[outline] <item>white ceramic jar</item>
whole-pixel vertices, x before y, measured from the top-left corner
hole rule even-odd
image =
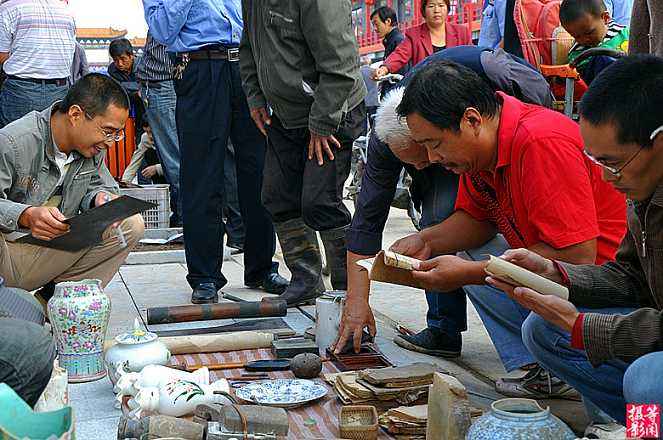
[[[144,331],[140,325],[136,318],[133,331],[121,334],[115,337],[116,345],[107,350],[105,356],[105,361],[112,384],[115,385],[119,377],[118,369],[123,368],[127,371],[132,372],[140,372],[146,365],[166,365],[169,361],[171,356],[167,347],[160,341],[155,333]]]

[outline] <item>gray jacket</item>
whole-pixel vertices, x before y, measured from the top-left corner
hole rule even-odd
[[[41,206],[47,202],[56,190],[60,172],[54,158],[55,147],[50,126],[51,107],[39,112],[32,112],[0,130],[0,232],[12,232],[18,230],[18,220],[22,212],[30,206]],[[88,159],[76,152],[72,152],[77,158],[70,164],[62,186],[62,201],[59,209],[67,218],[89,209],[96,194],[102,191],[115,194],[120,193],[103,161],[102,154]]]
[[[325,136],[333,134],[338,128],[345,113],[353,109],[363,101],[366,91],[359,69],[357,44],[351,22],[351,0],[242,0],[244,31],[240,47],[240,64],[243,86],[251,108],[270,106],[287,129],[307,127],[316,134]]]

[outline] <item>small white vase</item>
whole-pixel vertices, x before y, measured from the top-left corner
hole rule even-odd
[[[159,388],[168,382],[176,379],[180,379],[192,382],[201,385],[209,385],[209,371],[207,367],[201,368],[193,372],[187,372],[159,365],[148,365],[142,369],[140,373],[128,372],[125,368],[121,367],[117,369],[118,377],[114,390],[117,394],[116,399],[116,407],[119,408],[124,396],[136,396],[141,389],[152,388]]]
[[[222,392],[229,393],[229,384],[224,378],[209,385],[199,385],[193,382],[180,379],[175,379],[158,388],[142,388],[134,398],[129,401],[129,406],[132,410],[131,415],[138,418],[150,414],[158,414],[179,417],[193,413],[197,406],[203,404],[228,404],[232,403],[228,398],[214,392]]]
[[[118,379],[118,368],[122,367],[131,372],[139,372],[145,367],[149,365],[166,365],[170,359],[170,353],[167,347],[160,341],[155,333],[145,331],[141,327],[137,318],[134,323],[134,327],[132,331],[121,334],[115,337],[116,344],[107,350],[105,356],[105,361],[109,374],[109,378],[114,386]]]

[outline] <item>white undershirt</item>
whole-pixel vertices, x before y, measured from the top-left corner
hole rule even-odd
[[[60,171],[60,177],[58,182],[56,186],[57,187],[61,186],[64,180],[66,173],[68,169],[68,165],[73,162],[75,158],[73,154],[68,155],[60,151],[56,144],[55,146],[55,161]]]

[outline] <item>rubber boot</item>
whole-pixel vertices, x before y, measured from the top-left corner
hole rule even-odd
[[[308,227],[300,217],[289,221],[274,224],[275,230],[280,243],[286,265],[292,274],[289,287],[277,299],[286,300],[289,307],[314,303],[316,298],[326,290],[322,277],[322,267],[320,251],[315,231]]]
[[[347,262],[346,239],[346,233],[350,225],[325,231],[320,231],[320,235],[324,246],[327,264],[330,272],[331,283],[334,290],[347,290]]]

